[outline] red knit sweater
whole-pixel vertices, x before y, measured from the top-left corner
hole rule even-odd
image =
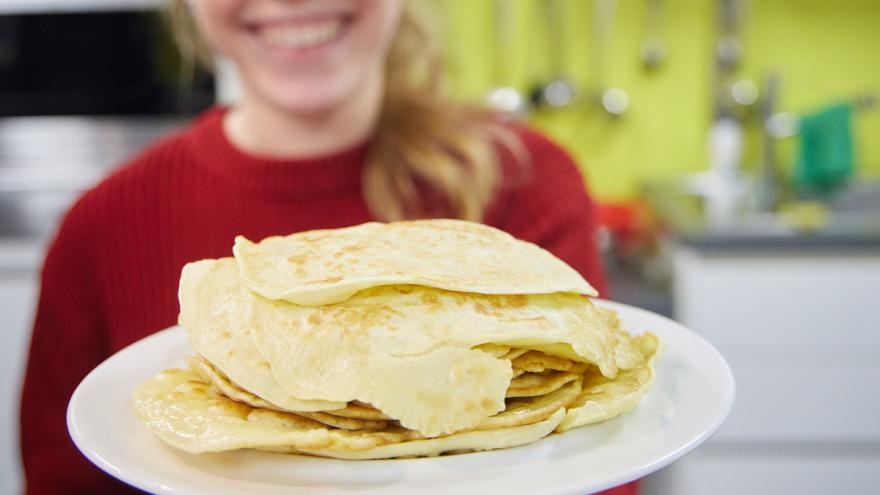
[[[66,430],[65,411],[69,399],[78,382],[100,362],[123,347],[175,323],[178,315],[177,288],[182,265],[197,259],[230,256],[233,237],[239,233],[253,239],[311,229],[349,226],[372,220],[361,194],[361,170],[367,144],[332,155],[293,161],[269,159],[243,154],[226,139],[221,126],[223,110],[215,109],[206,113],[187,129],[154,145],[85,194],[68,213],[46,257],[22,400],[21,441],[28,494],[100,493],[125,493],[128,489],[99,471],[75,450]],[[507,181],[489,211],[485,222],[543,246],[579,270],[600,292],[605,286],[594,240],[593,210],[580,176],[569,155],[537,133],[520,130],[522,138],[533,159],[527,180]]]

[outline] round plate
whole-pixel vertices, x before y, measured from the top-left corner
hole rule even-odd
[[[136,385],[164,369],[183,365],[183,357],[191,353],[184,330],[176,326],[141,340],[115,354],[90,373],[77,388],[70,401],[67,418],[69,431],[78,448],[93,462],[108,473],[136,487],[159,494],[372,494],[496,493],[517,494],[580,494],[606,489],[644,476],[675,461],[708,439],[722,424],[732,408],[735,387],[732,374],[721,354],[697,334],[664,317],[634,307],[600,300],[596,303],[617,310],[626,329],[637,334],[648,329],[660,337],[664,346],[656,364],[656,381],[637,409],[611,420],[552,435],[530,445],[487,452],[404,460],[350,461],[249,451],[193,455],[168,447],[138,422],[129,409],[128,398]]]

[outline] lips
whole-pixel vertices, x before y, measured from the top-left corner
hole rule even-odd
[[[296,18],[262,23],[252,26],[251,30],[262,42],[274,48],[300,51],[312,49],[331,44],[344,36],[352,22],[352,15],[321,15],[302,18]]]
[[[284,48],[304,49],[316,47],[330,42],[340,37],[345,26],[342,19],[337,18],[330,20],[305,24],[292,24],[271,26],[259,30],[259,34],[262,40],[268,44]]]

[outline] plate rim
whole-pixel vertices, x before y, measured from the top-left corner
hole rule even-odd
[[[694,338],[703,346],[710,350],[717,363],[721,364],[726,384],[722,406],[723,414],[719,415],[713,425],[699,434],[689,442],[664,456],[635,470],[621,475],[615,480],[606,483],[595,491],[604,490],[642,478],[663,468],[668,466],[687,455],[707,441],[722,427],[729,417],[735,402],[736,392],[736,383],[734,374],[727,361],[717,348],[699,333],[668,317],[633,305],[602,299],[594,298],[592,300],[608,306],[625,308],[630,311],[654,318],[658,318],[686,333],[690,338]],[[565,493],[579,493],[577,487],[570,486],[565,489]],[[662,349],[658,359],[662,359]]]
[[[666,316],[629,304],[598,298],[589,298],[598,305],[618,309],[622,308],[645,317],[660,319],[710,351],[712,355],[712,361],[720,366],[725,383],[721,406],[723,413],[718,415],[710,427],[704,430],[686,443],[658,458],[633,470],[629,470],[612,477],[591,490],[600,491],[642,478],[667,466],[687,455],[711,438],[724,424],[729,417],[735,402],[736,392],[736,383],[734,375],[726,359],[710,342],[697,332]],[[127,345],[104,360],[84,377],[71,396],[66,411],[66,423],[69,434],[76,447],[87,459],[106,473],[122,482],[142,490],[158,494],[178,495],[182,493],[197,493],[186,487],[182,489],[167,485],[158,480],[141,477],[138,471],[123,472],[117,465],[102,456],[93,448],[89,446],[78,427],[76,406],[90,381],[103,373],[103,370],[112,366],[119,355],[136,346],[143,346],[155,340],[170,338],[169,335],[186,331],[179,325],[173,325]],[[559,493],[581,494],[584,490],[573,481],[558,487]],[[406,459],[413,462],[425,459]]]

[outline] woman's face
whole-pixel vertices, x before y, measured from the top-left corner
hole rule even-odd
[[[338,107],[357,95],[360,88],[382,68],[387,51],[396,29],[402,8],[402,0],[191,0],[191,5],[201,32],[210,44],[236,63],[245,88],[267,103],[289,112],[301,114],[321,114]]]

